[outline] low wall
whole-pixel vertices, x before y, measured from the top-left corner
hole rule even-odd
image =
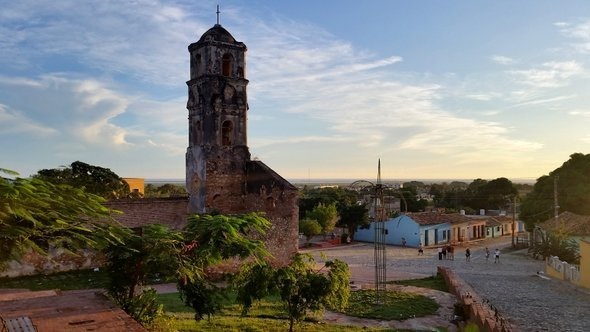
[[[557,279],[561,280],[568,281],[574,284],[579,285],[580,279],[580,269],[578,265],[570,264],[564,261],[562,261],[556,256],[551,256],[546,259],[545,273],[551,277]]]
[[[49,274],[73,270],[96,268],[102,266],[105,261],[104,256],[94,251],[88,250],[84,250],[75,255],[62,249],[50,249],[47,256],[42,255],[32,250],[25,253],[19,261],[14,260],[9,262],[7,268],[0,272],[0,277],[13,277],[40,274]]]
[[[165,225],[172,229],[181,229],[185,226],[188,215],[187,211],[188,197],[174,197],[172,198],[158,198],[124,199],[114,200],[104,203],[107,208],[123,212],[112,216],[119,222],[129,228],[134,228],[156,223]],[[266,213],[265,217],[271,222],[271,227],[266,234],[264,239],[266,247],[272,255],[272,261],[277,265],[287,265],[298,248],[298,210],[296,191],[288,195],[281,196],[283,200],[289,199],[288,204],[282,204]],[[0,277],[4,276],[11,277],[43,273],[47,274],[71,270],[91,268],[102,266],[105,258],[88,250],[78,255],[71,255],[62,250],[50,250],[48,258],[31,251],[27,253],[19,260],[10,262],[5,270],[0,270]],[[235,262],[219,265],[219,270],[230,266],[229,270],[234,270],[239,264]],[[263,206],[250,207],[252,211],[260,211],[265,210]],[[248,202],[256,202],[256,198],[248,197]]]
[[[483,331],[494,332],[500,332],[515,331],[515,328],[509,324],[505,318],[503,318],[499,312],[489,304],[484,302],[471,286],[470,286],[451,270],[447,268],[438,266],[438,273],[442,275],[449,289],[460,301],[466,309],[468,317],[464,317],[474,323]]]

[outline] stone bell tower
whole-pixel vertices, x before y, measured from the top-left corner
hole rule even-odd
[[[202,35],[199,40],[188,47],[190,55],[190,79],[187,83],[188,87],[188,100],[189,142],[186,155],[186,185],[189,196],[187,213],[201,213],[242,214],[252,212],[262,212],[272,225],[265,235],[265,244],[277,262],[287,264],[298,248],[298,189],[260,160],[251,160],[247,140],[247,117],[248,107],[246,90],[248,81],[245,77],[245,44],[236,40],[229,32],[217,23]]]
[[[251,159],[247,143],[247,114],[248,108],[246,90],[248,81],[245,77],[245,53],[247,49],[244,43],[235,40],[233,36],[220,25],[216,24],[201,36],[199,40],[188,47],[190,54],[190,79],[187,83],[188,87],[188,100],[187,104],[189,124],[189,144],[186,156],[186,185],[190,196],[188,209],[189,213],[202,213],[226,210],[221,202],[229,199],[235,204],[239,204],[243,191],[245,164]]]

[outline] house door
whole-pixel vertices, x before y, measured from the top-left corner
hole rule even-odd
[[[434,240],[435,244],[438,244],[438,229],[434,229]]]
[[[424,238],[425,246],[428,246],[429,244],[429,230],[425,230],[424,234]]]

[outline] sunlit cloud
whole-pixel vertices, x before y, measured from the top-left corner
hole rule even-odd
[[[574,116],[589,117],[590,117],[590,110],[578,109],[570,111],[567,113]]]

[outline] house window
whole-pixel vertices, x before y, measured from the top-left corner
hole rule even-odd
[[[232,68],[232,58],[230,54],[224,54],[223,58],[222,59],[222,75],[227,77],[231,76]]]
[[[227,146],[231,145],[232,144],[231,140],[233,128],[233,125],[231,121],[224,121],[222,125],[222,145]]]

